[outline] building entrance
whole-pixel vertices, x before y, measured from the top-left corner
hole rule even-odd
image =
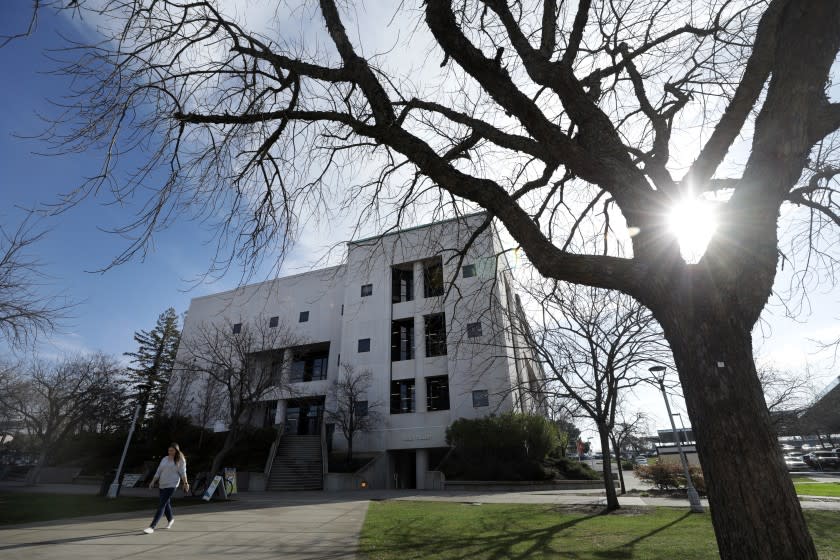
[[[325,396],[298,399],[290,399],[287,404],[286,417],[286,433],[300,435],[313,435],[318,434],[323,418]]]
[[[412,450],[399,450],[390,452],[392,458],[391,463],[392,467],[391,482],[391,488],[398,489],[416,489],[416,452]]]

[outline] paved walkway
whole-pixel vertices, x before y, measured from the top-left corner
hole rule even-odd
[[[160,529],[150,536],[140,532],[148,525],[152,512],[134,512],[13,526],[0,530],[0,559],[111,560],[133,558],[158,560],[168,558],[183,560],[222,558],[240,560],[282,559],[287,560],[321,559],[348,560],[355,558],[359,534],[370,502],[358,498],[335,500],[320,492],[318,498],[289,495],[257,495],[241,501],[205,506],[176,508],[176,522],[172,530]]]

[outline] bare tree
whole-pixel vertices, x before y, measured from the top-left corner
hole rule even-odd
[[[812,392],[813,378],[807,369],[803,372],[799,373],[781,370],[771,365],[766,365],[756,369],[763,390],[768,411],[774,416],[773,424],[777,427],[780,416],[776,413],[781,413],[787,411],[794,412],[806,405]]]
[[[33,247],[44,238],[47,232],[35,230],[30,219],[26,219],[15,229],[4,228],[0,223],[0,339],[13,348],[20,348],[30,343],[39,335],[52,331],[67,314],[71,306],[66,298],[42,293],[46,286],[42,263],[33,255]]]
[[[653,316],[639,303],[629,296],[616,292],[587,287],[543,282],[533,292],[541,307],[540,325],[529,338],[538,359],[550,375],[549,392],[554,384],[557,393],[575,403],[582,414],[595,422],[604,456],[603,469],[608,511],[620,508],[613,481],[610,457],[611,435],[616,429],[616,414],[623,393],[646,379],[648,365],[666,361],[670,358],[667,344]]]
[[[622,466],[622,451],[627,443],[646,434],[648,429],[647,424],[647,416],[642,412],[637,412],[629,415],[619,404],[619,410],[616,415],[616,420],[610,433],[610,439],[614,456],[619,474],[621,493],[622,495],[626,493],[626,488]],[[604,457],[608,456],[607,452]]]
[[[269,327],[269,319],[258,317],[250,323],[239,323],[236,328],[231,322],[206,323],[198,326],[182,338],[179,356],[181,363],[179,371],[189,379],[203,378],[204,384],[201,394],[199,413],[208,421],[214,416],[227,422],[227,434],[221,448],[214,457],[210,472],[215,473],[219,471],[225,458],[238,442],[247,428],[252,423],[262,401],[266,400],[271,391],[289,390],[285,379],[278,374],[283,350],[296,345],[298,340],[285,326]],[[211,410],[215,406],[220,407],[215,411]]]
[[[776,443],[753,360],[751,331],[772,292],[780,253],[798,269],[796,289],[809,286],[820,266],[836,272],[839,103],[826,93],[840,44],[840,14],[835,0],[730,2],[721,0],[561,1],[425,0],[403,18],[380,18],[395,25],[408,20],[408,55],[432,43],[419,68],[399,63],[407,51],[370,45],[381,33],[347,31],[356,12],[331,0],[319,0],[319,22],[300,42],[285,33],[296,25],[278,25],[284,32],[254,32],[210,2],[106,0],[91,4],[107,36],[88,51],[72,48],[67,70],[78,90],[60,105],[67,119],[50,128],[58,153],[95,149],[106,153],[101,172],[66,197],[69,205],[94,192],[110,192],[120,201],[144,195],[151,170],[169,173],[136,220],[125,228],[137,239],[114,263],[146,250],[155,230],[186,215],[221,220],[222,264],[236,262],[251,268],[259,257],[288,249],[300,227],[334,210],[360,210],[360,220],[398,219],[428,210],[438,215],[481,206],[500,221],[544,277],[628,293],[648,307],[660,323],[674,353],[707,482],[721,557],[815,560],[816,552]],[[692,263],[683,257],[669,219],[676,205],[706,197],[715,201],[718,224],[705,251]],[[115,169],[128,149],[147,149],[148,158],[127,181]],[[568,242],[592,234],[604,239],[603,251],[577,253]],[[363,160],[376,167],[346,189],[340,166],[355,172]],[[281,4],[274,21],[313,13],[307,9],[285,12]],[[615,252],[615,239],[624,239],[633,252]],[[730,461],[733,446],[744,452],[741,465]],[[743,477],[744,467],[764,473],[762,477]],[[795,206],[780,225],[781,207]],[[313,32],[323,23],[328,38]]]
[[[359,434],[371,431],[383,420],[379,409],[384,405],[379,401],[370,401],[368,395],[371,385],[373,376],[371,370],[356,370],[351,364],[342,364],[341,373],[332,381],[330,389],[330,396],[333,406],[326,411],[326,418],[340,429],[347,442],[346,464],[352,464],[353,446],[354,438]]]
[[[101,389],[110,386],[110,381],[119,374],[120,368],[112,358],[102,354],[94,354],[86,356],[79,356],[52,363],[35,361],[20,369],[3,371],[0,380],[0,407],[22,419],[27,434],[37,442],[38,459],[36,465],[27,475],[27,484],[35,484],[54,447],[66,437],[100,413],[103,406],[103,398],[109,401],[109,394]]]

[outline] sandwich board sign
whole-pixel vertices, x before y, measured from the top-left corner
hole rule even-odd
[[[222,481],[222,475],[216,475],[206,490],[202,498],[205,501],[210,501],[210,500]],[[223,490],[225,485],[222,485]]]

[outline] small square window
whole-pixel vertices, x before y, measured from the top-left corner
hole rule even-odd
[[[279,322],[279,317],[277,316],[273,316],[275,317],[270,317],[269,323],[269,327],[271,328],[275,328],[278,326]]]
[[[232,330],[233,334],[238,334],[240,333],[242,328],[242,324],[241,323],[237,323],[233,325],[233,329]]]
[[[355,416],[358,418],[364,417],[368,415],[368,400],[357,400],[355,403]]]
[[[482,325],[479,321],[474,323],[467,323],[467,334],[469,338],[474,338],[482,336]]]
[[[372,284],[366,284],[361,286],[361,297],[365,297],[373,295],[372,294]]]
[[[462,278],[470,278],[475,276],[476,274],[475,264],[471,264],[462,266]]]
[[[489,399],[487,390],[476,390],[472,392],[472,399],[474,408],[485,407],[489,406]]]
[[[358,339],[358,352],[361,353],[366,352],[370,352],[370,348],[371,338],[367,338],[363,339]]]
[[[304,312],[300,312],[299,318],[299,322],[301,323],[308,322],[309,318],[309,311],[302,311]]]

